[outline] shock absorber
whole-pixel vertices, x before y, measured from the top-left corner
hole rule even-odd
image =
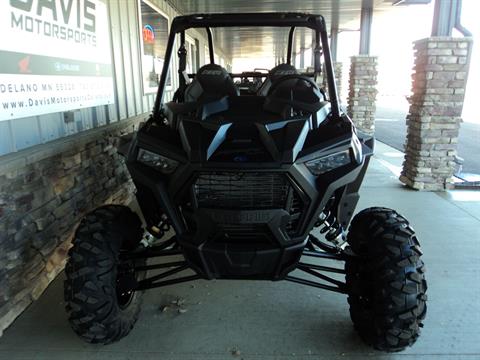
[[[152,245],[155,241],[162,238],[171,228],[168,218],[164,213],[161,217],[161,220],[158,226],[152,226],[148,228],[148,232],[142,240],[141,243],[144,247],[148,247]]]
[[[314,227],[322,227],[319,232],[324,235],[326,240],[332,243],[337,247],[341,247],[345,242],[345,232],[342,226],[338,221],[334,211],[330,210],[330,208],[326,208],[320,215]]]

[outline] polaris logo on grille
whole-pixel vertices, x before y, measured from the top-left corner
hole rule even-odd
[[[218,223],[232,224],[253,223],[268,223],[271,217],[270,213],[263,211],[248,211],[232,213],[230,212],[215,212],[210,213],[211,219]]]
[[[246,162],[248,161],[248,157],[245,155],[237,155],[233,157],[233,161],[236,162]]]

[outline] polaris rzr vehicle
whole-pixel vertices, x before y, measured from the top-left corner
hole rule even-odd
[[[378,207],[362,210],[352,219],[359,196],[358,192],[373,150],[374,139],[361,133],[339,106],[325,22],[322,16],[296,13],[257,13],[253,14],[212,14],[181,16],[173,19],[153,113],[128,144],[126,163],[134,183],[140,212],[124,206],[109,205],[97,209],[86,216],[77,229],[66,268],[65,294],[66,306],[72,329],[87,342],[108,344],[127,336],[140,312],[140,297],[144,290],[199,279],[219,279],[284,280],[348,295],[351,319],[357,332],[365,342],[380,350],[398,352],[416,341],[426,313],[426,285],[419,243],[407,220],[394,210]],[[282,27],[289,42],[286,63],[277,65],[267,73],[231,74],[214,62],[212,27]],[[191,28],[207,30],[210,62],[194,74],[186,74],[185,32]],[[295,28],[313,32],[314,72],[301,74],[291,63]],[[163,102],[165,89],[176,41],[178,41],[179,86],[171,102]],[[241,92],[235,84],[236,78],[261,77],[261,86],[246,86]],[[326,90],[318,87],[320,76],[326,77]]]

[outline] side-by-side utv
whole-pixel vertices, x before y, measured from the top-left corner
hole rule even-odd
[[[380,207],[368,208],[353,216],[359,196],[358,192],[373,151],[374,139],[359,132],[339,106],[325,22],[322,16],[296,13],[254,13],[248,14],[209,14],[181,16],[174,19],[171,26],[155,106],[149,119],[132,138],[125,153],[126,163],[134,183],[141,215],[126,206],[109,205],[97,209],[86,216],[77,229],[66,270],[65,295],[69,320],[74,331],[88,342],[108,344],[127,335],[137,319],[140,309],[140,298],[143,290],[199,279],[224,279],[283,280],[347,294],[354,327],[367,343],[380,350],[399,351],[416,342],[426,311],[426,284],[419,243],[408,221],[394,210]],[[266,71],[233,74],[215,63],[211,28],[221,27],[284,27],[288,45],[286,62]],[[192,28],[205,30],[209,41],[209,62],[193,74],[186,73],[185,31]],[[292,65],[293,31],[298,28],[312,32],[314,71],[302,73]],[[171,102],[163,100],[176,40],[178,45],[178,87]],[[327,80],[325,90],[317,85],[320,76]],[[344,261],[345,267],[334,267]]]

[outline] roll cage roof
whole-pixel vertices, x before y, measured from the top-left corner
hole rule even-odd
[[[333,116],[340,116],[340,112],[331,56],[325,22],[323,16],[303,13],[281,12],[274,13],[252,13],[210,14],[198,14],[175,17],[171,25],[163,67],[152,116],[156,119],[160,111],[168,75],[176,35],[180,33],[179,66],[179,73],[180,83],[185,84],[183,74],[186,64],[185,31],[192,28],[205,28],[208,36],[210,63],[214,63],[213,37],[210,28],[221,27],[261,27],[265,26],[274,27],[290,27],[287,56],[287,63],[291,62],[293,47],[293,39],[295,28],[300,27],[312,29],[315,34],[314,62],[315,74],[320,73],[321,69],[320,59],[322,51],[324,56],[328,89],[332,112]]]
[[[303,13],[285,13],[280,12],[276,13],[243,13],[221,14],[199,14],[176,17],[172,23],[171,30],[177,33],[190,28],[220,27],[253,26],[306,27],[320,31],[325,30],[325,22],[323,16]]]

